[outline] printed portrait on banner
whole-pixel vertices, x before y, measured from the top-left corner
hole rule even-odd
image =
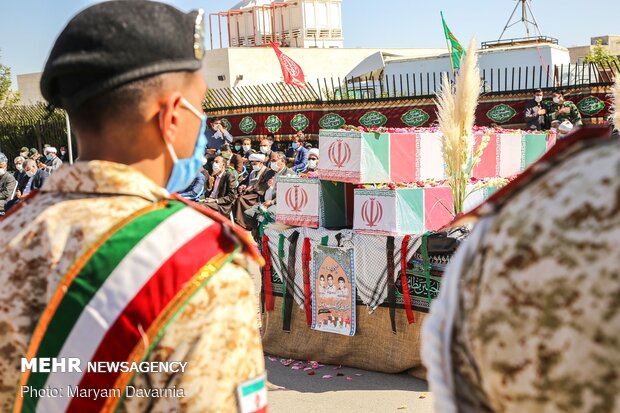
[[[312,298],[313,312],[312,329],[319,331],[328,332],[351,336],[355,335],[355,278],[353,262],[353,248],[338,248],[318,246],[313,250]]]

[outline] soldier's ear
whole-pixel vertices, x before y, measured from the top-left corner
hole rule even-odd
[[[159,115],[159,124],[161,132],[165,141],[174,144],[178,136],[182,117],[181,111],[184,110],[181,102],[182,96],[179,92],[174,92],[162,99],[159,103],[160,108]]]

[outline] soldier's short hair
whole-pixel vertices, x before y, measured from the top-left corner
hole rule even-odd
[[[132,82],[107,92],[88,100],[78,107],[67,109],[69,117],[78,129],[92,132],[101,130],[108,120],[126,120],[131,121],[138,116],[143,102],[175,81],[189,81],[192,72],[173,72],[150,77]]]

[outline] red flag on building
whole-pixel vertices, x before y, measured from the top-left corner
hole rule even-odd
[[[306,88],[305,80],[305,76],[301,67],[289,57],[282,52],[279,48],[274,42],[270,42],[277,56],[281,66],[285,83],[293,85],[302,88]]]

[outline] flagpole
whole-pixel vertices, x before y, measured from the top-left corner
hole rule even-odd
[[[443,12],[439,11],[442,19],[442,24],[444,31],[444,36],[446,41],[448,52],[451,70],[453,74],[453,79],[454,81],[456,75],[455,74],[453,60],[452,62],[453,56],[451,46],[447,35],[446,34],[445,29],[446,31],[446,26],[445,21],[443,16]]]

